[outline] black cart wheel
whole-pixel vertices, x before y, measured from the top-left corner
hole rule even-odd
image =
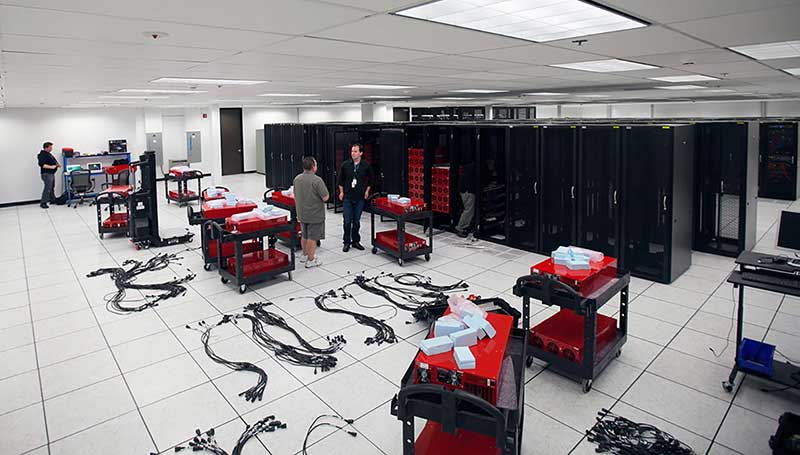
[[[230,281],[225,277],[221,277],[220,279],[223,284],[226,284]]]
[[[582,385],[583,393],[587,393],[591,390],[593,382],[592,379],[585,379],[582,381]]]
[[[615,357],[615,358],[619,358],[621,355],[621,350],[620,350],[616,352]]]
[[[405,261],[401,258],[398,258],[398,264],[401,266],[403,266],[404,262]]]
[[[731,393],[733,390],[733,384],[732,384],[728,381],[724,381],[722,384],[725,391]]]
[[[530,368],[533,365],[534,361],[534,357],[532,356],[528,356],[526,359],[526,367]]]
[[[371,251],[373,255],[374,254],[377,254],[378,249],[375,247],[373,247]]]
[[[317,240],[317,245],[318,247],[321,246],[321,240]]]
[[[245,284],[243,284],[239,286],[239,290],[240,294],[244,294],[246,292],[247,288]]]
[[[212,264],[208,263],[209,264],[204,264],[203,269],[206,271],[210,271],[212,267]]]
[[[426,254],[425,253],[424,258],[426,261],[430,261],[430,254]]]
[[[104,233],[100,233],[99,236],[102,240],[104,237]]]

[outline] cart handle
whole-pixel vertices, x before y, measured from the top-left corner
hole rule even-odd
[[[474,304],[479,306],[482,305],[493,305],[497,307],[501,312],[507,315],[512,317],[514,321],[512,326],[517,327],[519,320],[522,315],[520,311],[512,307],[509,303],[502,299],[497,297],[491,298],[483,298],[475,300]]]
[[[421,399],[425,396],[436,395],[440,396],[442,410],[441,415],[441,421],[442,431],[455,434],[457,427],[458,415],[462,412],[473,412],[462,409],[466,407],[474,407],[493,418],[495,422],[495,430],[496,444],[499,449],[504,450],[506,443],[506,420],[503,412],[486,400],[458,389],[450,391],[443,386],[430,384],[414,384],[401,389],[398,395],[398,418],[405,423],[406,419],[415,417],[405,415],[408,402],[417,398]]]
[[[553,279],[549,277],[537,274],[532,274],[519,277],[514,288],[514,294],[518,296],[523,296],[522,289],[528,287],[532,287],[541,288],[544,294],[548,297],[547,301],[542,302],[550,306],[549,296],[557,292],[563,292],[567,294],[572,298],[583,303],[586,299],[575,290],[567,285],[558,280]]]
[[[274,187],[276,188],[267,188],[263,195],[263,202],[268,202],[268,198],[272,195],[271,194],[277,191],[282,191],[287,189],[289,188],[278,187]]]

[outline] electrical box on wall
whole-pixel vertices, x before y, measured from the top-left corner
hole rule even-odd
[[[201,132],[197,131],[190,131],[186,133],[187,155],[189,163],[193,163],[202,162],[201,134]]]

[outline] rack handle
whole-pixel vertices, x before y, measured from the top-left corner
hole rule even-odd
[[[618,205],[617,191],[616,188],[613,192],[613,203],[614,205]]]
[[[720,183],[720,193],[724,193],[724,180],[721,180]]]
[[[664,194],[662,202],[663,210],[666,211],[667,211],[667,196],[668,195]]]
[[[533,186],[534,191],[534,195],[537,195],[538,193],[538,181],[535,181],[534,184],[534,188]]]
[[[573,184],[571,187],[571,198],[574,199],[575,199],[575,187]]]

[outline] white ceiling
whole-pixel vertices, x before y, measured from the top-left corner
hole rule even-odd
[[[596,102],[680,99],[759,99],[800,97],[800,79],[787,74],[780,69],[800,67],[800,58],[759,62],[726,49],[731,46],[800,39],[800,0],[596,0],[652,24],[645,28],[590,36],[579,45],[571,40],[536,43],[392,15],[393,11],[426,2],[422,0],[243,0],[228,3],[215,0],[78,0],[0,0],[0,103],[10,107],[46,106],[53,107],[104,101],[100,97],[127,88],[190,88],[180,84],[150,84],[150,80],[166,77],[269,80],[254,86],[201,86],[207,93],[137,101],[135,105],[197,105],[233,101],[249,105],[288,100],[256,96],[263,93],[316,93],[322,98],[357,101],[368,95],[410,95],[415,103],[438,96],[454,96],[450,90],[481,88],[506,90],[510,93],[484,96],[483,103],[492,97],[513,98],[522,93],[542,91],[571,93],[551,102]],[[662,68],[613,73],[592,73],[546,66],[618,57]],[[736,90],[724,93],[658,90],[653,87],[664,84],[647,78],[698,73],[722,79],[697,85]],[[393,91],[336,88],[358,83],[409,85],[416,88]],[[532,104],[549,98],[521,97],[519,103]],[[153,41],[148,32],[169,34]]]

